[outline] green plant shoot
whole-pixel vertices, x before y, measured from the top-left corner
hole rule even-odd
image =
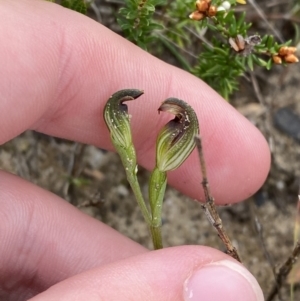
[[[151,175],[149,183],[149,191],[150,211],[148,210],[141,192],[137,177],[137,164],[135,148],[133,144],[127,105],[123,102],[136,99],[142,95],[143,91],[135,89],[128,89],[119,91],[112,95],[105,106],[103,116],[110,133],[111,140],[120,157],[126,172],[126,175],[140,207],[145,220],[149,227],[151,233],[153,244],[155,249],[159,249],[163,247],[161,233],[161,220],[162,206],[167,180],[167,172],[178,168],[187,158],[191,153],[195,147],[195,136],[199,134],[199,127],[197,117],[195,113],[191,107],[183,101],[175,98],[170,98],[164,101],[158,110],[164,112],[168,112],[176,116],[175,118],[167,123],[160,132],[157,139],[156,152],[156,165]]]

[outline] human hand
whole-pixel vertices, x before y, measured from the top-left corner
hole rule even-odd
[[[200,80],[151,56],[92,20],[53,4],[41,1],[6,1],[0,3],[1,40],[0,51],[1,73],[0,144],[4,143],[29,128],[46,134],[95,145],[108,149],[112,148],[102,116],[102,110],[107,99],[112,93],[125,88],[137,88],[145,90],[145,95],[135,102],[129,103],[134,137],[140,164],[150,169],[154,160],[154,143],[157,132],[166,121],[166,116],[157,119],[157,108],[164,99],[171,96],[180,98],[191,104],[198,114],[203,144],[212,191],[219,204],[238,202],[254,193],[265,179],[270,163],[270,158],[267,144],[261,134],[243,117]],[[185,246],[150,252],[106,226],[82,213],[56,196],[15,176],[0,172],[0,300],[25,300],[36,295],[32,300],[148,300],[192,300],[222,300],[226,301],[241,300],[245,301],[263,300],[261,291],[253,276],[231,258],[215,249],[197,246]],[[170,184],[191,197],[198,198],[201,193],[197,156],[194,152],[182,167],[170,174]]]

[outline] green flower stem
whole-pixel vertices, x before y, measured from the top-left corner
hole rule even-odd
[[[151,175],[149,183],[149,199],[152,215],[152,225],[155,226],[160,226],[161,224],[161,218],[160,220],[162,209],[162,204],[167,182],[167,177],[166,172],[162,171],[160,171],[156,166]]]
[[[150,226],[150,231],[154,248],[156,250],[161,249],[163,248],[161,232],[161,226],[158,227],[154,226]]]
[[[155,249],[159,249],[163,247],[162,242],[161,231],[162,221],[161,223],[162,209],[162,205],[166,187],[167,183],[167,177],[166,172],[160,171],[156,166],[151,175],[149,182],[149,200],[151,209],[152,219],[151,225],[150,229],[154,246]]]
[[[127,105],[122,102],[133,100],[137,98],[143,94],[143,91],[135,89],[127,89],[125,90],[121,90],[112,95],[109,99],[104,109],[104,119],[110,132],[111,140],[120,157],[126,172],[127,179],[134,193],[145,220],[150,227],[151,224],[151,216],[143,198],[137,177],[137,161],[135,149],[132,140],[129,115]]]
[[[181,100],[174,98],[169,98],[163,102],[159,108],[159,112],[168,112],[176,116],[163,127],[158,136],[156,146],[156,166],[151,175],[149,183],[149,199],[151,212],[149,212],[144,200],[137,177],[137,161],[136,154],[132,139],[130,124],[130,120],[127,106],[124,102],[136,99],[143,94],[143,91],[135,89],[125,89],[117,92],[110,97],[104,109],[103,116],[110,133],[111,140],[120,157],[126,172],[127,179],[134,193],[145,220],[149,227],[151,233],[153,244],[155,249],[163,248],[161,232],[162,220],[161,222],[163,200],[167,183],[167,171],[173,170],[179,167],[191,153],[195,147],[194,137],[199,133],[199,129],[197,117],[194,111],[188,104]]]
[[[135,156],[135,150],[133,146],[124,150],[119,148],[118,153],[120,157],[126,173],[127,179],[132,189],[143,216],[148,226],[151,226],[152,221],[151,220],[151,215],[145,203],[140,187],[137,177],[137,171],[138,169],[136,164],[135,163],[135,168],[133,169],[132,163],[129,158],[131,158],[127,155],[129,154],[133,155],[131,157]]]
[[[194,137],[199,133],[199,129],[197,117],[192,108],[185,102],[176,98],[168,98],[163,102],[159,108],[159,112],[167,112],[175,115],[175,119],[171,120],[163,127],[158,135],[156,143],[156,166],[151,175],[149,182],[149,199],[152,217],[152,223],[150,228],[155,249],[162,248],[161,228],[162,224],[162,207],[167,181],[167,172],[178,168],[188,157],[195,147]]]

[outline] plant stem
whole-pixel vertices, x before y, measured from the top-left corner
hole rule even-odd
[[[216,26],[220,25],[219,26],[218,29],[220,32],[225,38],[229,38],[230,37],[230,33],[229,32],[225,27],[216,17],[213,17],[211,18]]]
[[[126,170],[127,179],[133,191],[144,218],[149,228],[153,244],[154,249],[161,249],[163,248],[161,232],[161,210],[156,211],[158,210],[157,205],[154,211],[153,209],[154,212],[150,213],[146,205],[140,188],[136,174]],[[160,203],[160,207],[161,209],[161,205]]]
[[[159,226],[150,225],[150,229],[153,245],[155,250],[163,248],[161,232],[161,228],[160,224]]]
[[[274,298],[279,292],[279,291],[283,284],[287,276],[296,262],[300,254],[300,241],[298,241],[295,245],[291,255],[289,256],[280,268],[276,276],[275,283],[272,288],[267,298],[265,299],[268,301],[272,301]]]
[[[150,191],[149,195],[151,207],[151,214],[149,211],[145,203],[140,187],[137,177],[137,169],[133,170],[130,168],[126,168],[127,161],[126,156],[120,155],[122,161],[126,171],[127,179],[132,189],[134,194],[143,216],[149,228],[153,244],[154,249],[159,249],[163,248],[161,233],[161,220],[162,202],[165,189],[166,185],[166,173],[162,173],[155,169],[155,171],[152,175],[150,179],[149,190]]]
[[[145,203],[140,187],[136,174],[130,170],[126,170],[127,179],[132,189],[143,216],[147,224],[151,227],[152,221],[151,215]],[[123,158],[121,156],[121,158],[123,162]]]
[[[166,172],[161,172],[156,166],[151,174],[149,181],[149,199],[151,211],[152,219],[150,227],[151,237],[152,235],[153,244],[155,249],[159,249],[163,248],[162,242],[161,231],[162,209],[162,205],[166,187],[167,181]]]
[[[221,218],[220,218],[215,205],[214,200],[212,196],[210,191],[208,179],[207,177],[206,166],[204,158],[202,146],[202,142],[200,137],[195,137],[196,144],[198,152],[201,167],[202,177],[203,177],[202,184],[205,196],[206,203],[201,206],[210,222],[217,231],[220,238],[224,244],[226,248],[226,253],[241,263],[241,259],[236,249],[233,245],[229,237],[225,231],[223,227]]]
[[[166,177],[165,174],[162,176],[158,177],[159,179],[163,178],[165,181],[163,181],[161,189],[158,190],[163,193],[161,198],[160,193],[156,194],[150,193],[151,196],[155,195],[155,200],[159,202],[152,202],[153,205],[155,203],[154,207],[151,206],[152,212],[150,213],[145,203],[135,171],[133,173],[131,169],[126,170],[125,168],[128,181],[132,189],[142,213],[145,220],[149,228],[153,244],[154,250],[163,248],[161,232],[161,212],[163,195],[165,190],[166,182]],[[157,183],[152,181],[152,183],[157,189]],[[122,162],[124,157],[121,156]],[[157,169],[155,173],[157,175]],[[149,190],[151,189],[149,186]]]

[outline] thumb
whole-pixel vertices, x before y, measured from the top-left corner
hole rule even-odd
[[[155,251],[132,257],[95,269],[74,276],[55,285],[43,293],[35,297],[30,301],[75,301],[85,300],[94,301],[98,300],[121,301],[135,300],[152,301],[165,301],[169,300],[176,301],[241,301],[264,301],[263,294],[256,280],[243,266],[219,251],[207,247],[189,246],[176,247]]]

